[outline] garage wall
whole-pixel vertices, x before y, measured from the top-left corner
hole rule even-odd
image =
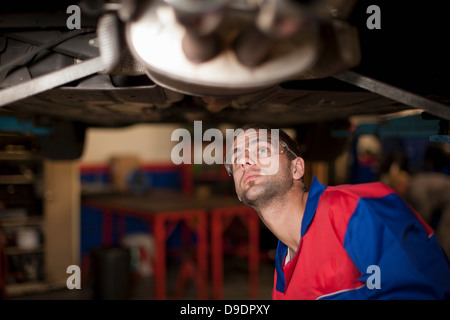
[[[87,164],[108,162],[112,155],[123,154],[135,154],[139,156],[143,162],[171,162],[171,152],[173,147],[177,142],[172,142],[171,137],[172,131],[180,127],[175,125],[147,125],[141,124],[123,128],[113,129],[91,128],[87,131],[86,142],[84,151],[80,161]]]

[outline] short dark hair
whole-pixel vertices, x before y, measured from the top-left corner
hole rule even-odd
[[[284,130],[272,127],[267,125],[256,123],[248,123],[241,127],[241,129],[245,131],[251,129],[257,130],[262,129],[266,129],[269,135],[272,129],[278,129],[279,131],[279,137],[280,141],[282,141],[287,144],[287,147],[299,157],[301,156],[300,148],[299,143],[287,134]],[[290,152],[286,152],[287,156],[289,160],[293,160],[295,159],[294,155]]]

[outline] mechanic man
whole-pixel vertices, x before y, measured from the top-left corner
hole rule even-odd
[[[448,259],[436,239],[431,228],[388,186],[380,182],[353,185],[325,186],[314,178],[308,191],[303,180],[305,165],[296,142],[283,131],[256,125],[247,125],[234,136],[234,141],[224,160],[224,164],[229,174],[233,176],[237,196],[242,202],[255,210],[265,225],[279,240],[276,254],[273,299],[450,299],[450,268]]]

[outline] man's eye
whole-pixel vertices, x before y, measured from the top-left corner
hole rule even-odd
[[[269,149],[266,147],[260,147],[258,150],[258,154],[261,155],[267,155],[269,153]]]

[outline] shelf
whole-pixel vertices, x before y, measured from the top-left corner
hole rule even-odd
[[[3,250],[6,255],[11,255],[28,254],[44,253],[44,248],[41,244],[41,246],[31,249],[26,249],[18,247],[4,247]]]
[[[36,281],[31,281],[27,282],[19,283],[7,284],[5,287],[6,295],[9,297],[13,297],[32,293],[43,292],[48,291],[51,286],[50,286],[44,282]]]
[[[14,152],[16,153],[10,152],[0,151],[0,161],[27,161],[29,160],[42,161],[42,156],[35,152],[30,151],[18,152]]]
[[[42,225],[44,221],[43,222],[43,217],[39,216],[35,217],[27,217],[7,218],[0,218],[0,226],[3,227],[11,227],[31,225]]]
[[[32,184],[36,181],[35,180],[34,178],[27,178],[26,176],[18,174],[14,175],[0,175],[0,184]]]
[[[46,219],[44,219],[44,159],[40,153],[28,149],[27,144],[19,145],[13,139],[14,144],[5,145],[5,150],[0,150],[0,161],[3,165],[0,176],[0,200],[3,204],[0,210],[0,248],[5,258],[1,262],[0,269],[5,271],[3,284],[6,295],[11,296],[25,294],[29,292],[46,291],[48,287],[45,271],[47,248],[45,244],[46,234]]]

